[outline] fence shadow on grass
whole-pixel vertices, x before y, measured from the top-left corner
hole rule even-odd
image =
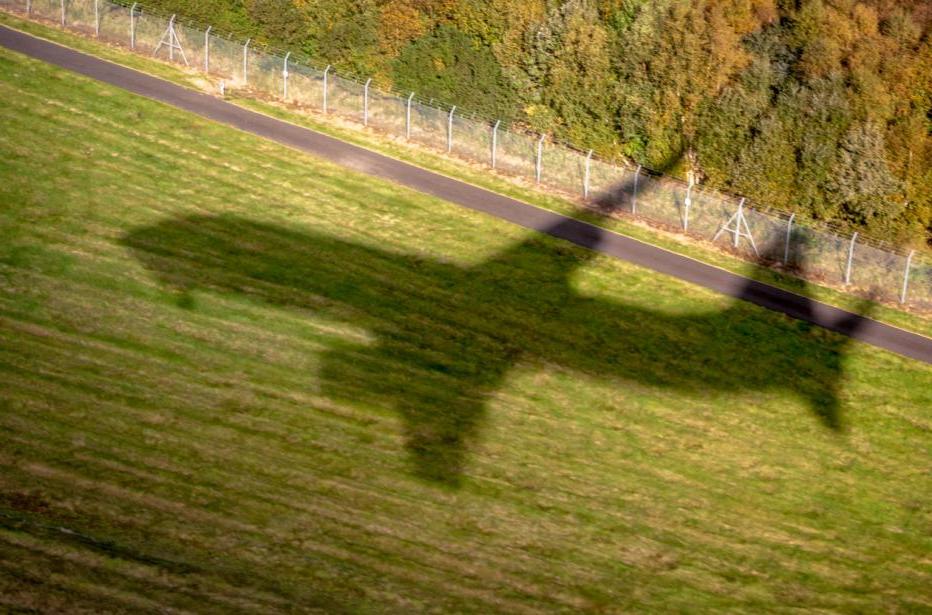
[[[615,382],[622,388],[629,381],[703,397],[716,392],[740,392],[785,389],[799,394],[827,429],[842,429],[838,392],[847,337],[767,312],[739,300],[719,311],[679,316],[633,304],[582,295],[574,289],[572,277],[596,252],[535,233],[477,266],[464,267],[345,241],[313,232],[224,215],[175,218],[129,233],[123,241],[148,270],[180,294],[181,304],[194,305],[189,299],[193,290],[242,294],[284,307],[314,310],[368,329],[377,341],[371,345],[341,342],[326,352],[319,375],[323,392],[333,397],[391,406],[402,415],[407,446],[418,476],[454,486],[462,479],[470,443],[477,436],[489,399],[518,362],[547,363]],[[549,230],[589,248],[597,248],[604,231],[569,220]]]

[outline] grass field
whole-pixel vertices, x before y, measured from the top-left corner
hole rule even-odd
[[[444,156],[432,150],[389,138],[382,134],[305,109],[300,110],[265,100],[256,99],[251,92],[230,91],[227,100],[235,104],[316,130],[448,176],[560,213],[578,212],[579,204],[557,193],[547,192],[510,177],[496,174],[485,168],[463,163],[461,159]],[[595,224],[733,272],[744,274],[751,269],[761,281],[795,292],[806,292],[815,299],[849,310],[860,309],[861,299],[834,288],[806,283],[797,278],[769,268],[753,266],[731,254],[704,243],[673,233],[664,232],[628,217],[609,218],[580,214]],[[200,73],[144,55],[138,55],[77,34],[0,11],[0,23],[31,33],[156,76],[190,88],[215,92],[217,85],[204,79]],[[932,337],[932,319],[927,313],[902,311],[898,306],[874,304],[871,309],[872,318]]]
[[[932,450],[932,368],[726,298],[338,167],[0,50],[0,378],[0,609],[377,612],[778,611],[805,607],[835,612],[932,610]]]

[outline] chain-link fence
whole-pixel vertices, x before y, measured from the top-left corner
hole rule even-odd
[[[371,126],[397,138],[403,138],[563,192],[592,199],[650,221],[725,247],[740,255],[779,263],[802,277],[842,288],[849,292],[896,301],[924,310],[932,310],[932,261],[925,255],[903,253],[887,245],[800,220],[790,214],[753,206],[740,199],[623,163],[613,163],[543,137],[464,114],[461,110],[418,98],[415,93],[399,94],[378,89],[370,83],[337,74],[330,66],[322,69],[300,54],[274,52],[249,41],[235,41],[207,26],[201,27],[144,9],[137,3],[128,6],[106,0],[0,0],[0,7],[63,26],[133,50],[184,65],[237,86],[248,86],[263,94]]]

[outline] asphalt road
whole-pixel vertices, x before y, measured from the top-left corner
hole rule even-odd
[[[508,221],[526,228],[541,231],[612,256],[815,324],[882,348],[932,364],[932,339],[913,333],[752,280],[639,241],[434,173],[307,129],[238,107],[219,98],[194,91],[14,30],[0,26],[0,45],[43,61],[283,144],[331,161]]]

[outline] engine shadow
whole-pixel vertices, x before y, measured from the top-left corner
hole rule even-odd
[[[375,344],[340,343],[325,353],[320,374],[322,391],[329,396],[394,407],[403,418],[406,444],[416,473],[425,479],[454,486],[462,479],[470,445],[483,421],[488,400],[519,361],[538,361],[620,383],[634,381],[652,387],[674,389],[700,397],[715,391],[735,392],[786,389],[801,395],[823,426],[835,431],[843,427],[839,401],[844,352],[851,339],[799,321],[775,316],[739,300],[723,310],[679,316],[633,304],[582,295],[574,289],[572,276],[595,256],[604,231],[572,220],[563,220],[547,231],[586,247],[534,234],[478,265],[465,267],[348,242],[311,231],[266,224],[233,215],[179,217],[133,231],[122,240],[140,262],[163,283],[178,292],[180,305],[189,305],[192,290],[246,295],[276,305],[321,311],[369,330]]]

